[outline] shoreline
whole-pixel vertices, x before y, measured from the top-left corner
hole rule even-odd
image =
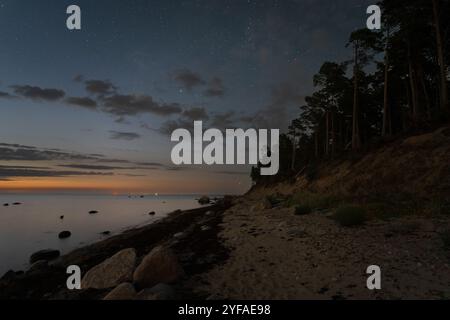
[[[136,252],[136,265],[141,264],[146,256],[157,247],[167,248],[173,253],[185,273],[168,286],[174,293],[169,300],[348,300],[448,299],[450,295],[450,254],[443,245],[441,236],[445,230],[450,230],[450,220],[446,214],[422,215],[413,213],[389,219],[372,218],[359,225],[351,227],[342,226],[332,216],[337,207],[314,208],[307,214],[296,214],[296,207],[288,205],[287,195],[295,193],[291,186],[280,186],[280,190],[284,202],[275,205],[267,200],[274,192],[276,187],[254,189],[240,197],[227,197],[213,205],[185,211],[176,211],[155,223],[129,230],[99,242],[75,250],[42,267],[19,274],[11,274],[0,279],[0,299],[65,300],[100,300],[113,291],[113,287],[98,289],[68,290],[66,286],[66,268],[70,265],[78,265],[82,271],[82,275],[124,249],[133,248]],[[382,272],[382,290],[369,291],[366,286],[367,275],[366,270],[370,265],[380,265]],[[139,295],[130,295],[127,299],[139,299]]]
[[[123,249],[134,248],[137,253],[138,261],[155,247],[162,244],[173,250],[186,273],[186,277],[194,276],[209,269],[214,265],[224,261],[228,257],[228,252],[218,239],[223,212],[231,206],[230,198],[226,197],[215,204],[190,210],[176,210],[164,218],[153,223],[139,227],[126,230],[121,233],[95,243],[78,248],[44,265],[33,267],[24,272],[9,271],[0,278],[0,300],[9,299],[21,299],[44,300],[100,299],[109,291],[92,289],[71,291],[66,288],[66,268],[70,265],[78,265],[81,269],[83,274],[96,265]],[[185,288],[177,283],[174,286],[183,298],[198,299],[206,298]],[[183,237],[174,237],[174,235],[183,233]]]

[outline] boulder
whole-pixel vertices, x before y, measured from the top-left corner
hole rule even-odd
[[[95,210],[91,210],[90,212],[89,210],[89,214],[96,214],[99,212]]]
[[[13,205],[16,206],[23,204],[19,202],[14,202]]]
[[[182,268],[178,261],[177,257],[175,255],[170,249],[160,246],[153,249],[150,253],[146,255],[135,271],[133,277],[134,282],[141,288],[149,288],[154,286],[159,283],[172,283],[181,277],[184,273]]]
[[[101,233],[102,235],[107,236],[111,234],[111,232],[109,231],[105,231]]]
[[[120,251],[113,256],[107,259],[101,263],[95,266],[86,273],[82,280],[82,288],[87,289],[91,288],[98,289],[102,289],[115,287],[124,282],[131,281],[136,262],[136,252],[134,248],[129,248]]]
[[[29,271],[32,271],[44,268],[48,266],[48,261],[44,260],[39,260],[35,262],[30,266]]]
[[[181,232],[174,234],[173,237],[179,239],[184,238],[186,236],[185,233]]]
[[[44,260],[47,261],[55,259],[59,257],[60,255],[60,251],[51,249],[46,249],[33,253],[35,254],[32,254],[29,260],[30,264],[32,264],[40,260]]]
[[[64,215],[61,215],[60,218],[62,221],[64,219]]]
[[[130,283],[122,283],[115,288],[104,297],[103,300],[134,300],[136,296],[136,292],[134,286]]]
[[[205,226],[201,226],[201,231],[207,231],[211,230],[211,227],[204,225]]]
[[[203,196],[198,200],[199,204],[204,205],[209,204],[211,201],[209,197],[207,196]]]
[[[173,300],[177,297],[176,296],[174,289],[170,286],[166,284],[161,283],[153,287],[145,289],[139,292],[136,297],[137,300]]]
[[[149,215],[154,216],[152,215],[156,215],[156,212],[152,211],[153,212],[149,212]]]
[[[9,203],[4,203],[3,206],[7,207],[8,205],[9,207]]]
[[[63,231],[59,233],[58,238],[61,239],[65,239],[70,237],[71,236],[71,232],[69,231]]]

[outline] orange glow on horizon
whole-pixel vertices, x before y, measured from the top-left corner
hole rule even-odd
[[[71,192],[106,193],[111,195],[126,194],[152,194],[156,193],[165,194],[214,194],[245,192],[246,187],[227,176],[218,181],[211,180],[205,176],[201,177],[197,176],[194,180],[193,176],[176,177],[173,175],[166,175],[162,177],[155,177],[151,178],[147,177],[122,177],[119,179],[116,177],[79,177],[57,178],[36,178],[18,179],[7,181],[0,181],[0,192],[18,192],[31,193],[36,192],[40,193],[45,192]]]

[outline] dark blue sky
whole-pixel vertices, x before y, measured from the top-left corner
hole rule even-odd
[[[168,186],[201,171],[205,186],[209,183],[219,190],[245,189],[249,182],[246,175],[223,173],[227,168],[170,171],[170,142],[168,132],[178,126],[185,126],[195,120],[203,120],[213,127],[253,126],[285,129],[289,120],[295,115],[305,96],[312,91],[312,77],[324,61],[340,61],[348,59],[352,53],[345,47],[350,31],[365,26],[367,6],[374,1],[358,0],[335,1],[331,0],[198,0],[194,1],[96,0],[0,0],[0,143],[19,144],[49,149],[54,148],[84,154],[100,154],[109,159],[162,163],[167,170],[140,171],[147,181],[154,178]],[[82,31],[69,31],[66,27],[66,7],[71,4],[80,5],[82,12]],[[12,159],[2,156],[0,165],[11,165]],[[5,174],[3,180],[17,180],[14,174]],[[159,188],[144,187],[141,181],[139,189],[153,191]],[[58,165],[48,159],[46,164]]]

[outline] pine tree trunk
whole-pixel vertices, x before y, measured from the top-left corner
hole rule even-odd
[[[358,97],[359,85],[358,80],[359,82],[358,76],[359,72],[358,51],[358,44],[355,44],[354,63],[354,93],[353,110],[353,114],[352,137],[352,150],[359,150],[361,146],[360,136],[359,129],[359,105]]]
[[[411,94],[411,103],[412,111],[411,109],[413,120],[414,118],[414,122],[418,120],[419,114],[419,101],[418,96],[416,71],[414,68],[410,44],[408,39],[408,63],[409,75],[409,79]]]
[[[315,158],[318,159],[319,159],[319,135],[318,128],[316,128],[314,136],[315,148]]]
[[[388,28],[387,35],[385,53],[385,59],[384,64],[385,62],[384,79],[384,94],[383,113],[383,117],[382,136],[386,137],[391,136],[392,132],[391,109],[390,108],[388,99],[389,71],[389,55],[388,50],[389,32]]]
[[[441,109],[445,111],[449,110],[448,96],[447,79],[445,62],[444,57],[444,51],[441,31],[440,28],[438,1],[439,0],[432,0],[433,6],[434,23],[436,32],[436,39],[438,60],[440,73],[440,101]]]
[[[331,147],[331,155],[333,158],[336,152],[336,140],[335,123],[335,118],[334,111],[332,111],[331,114],[331,138],[332,142]]]
[[[291,169],[293,173],[295,170],[296,154],[296,131],[294,128],[293,136],[293,140],[292,145],[293,143],[292,158]]]
[[[329,114],[328,110],[325,114],[325,141],[324,145],[325,155],[327,158],[329,155]]]

